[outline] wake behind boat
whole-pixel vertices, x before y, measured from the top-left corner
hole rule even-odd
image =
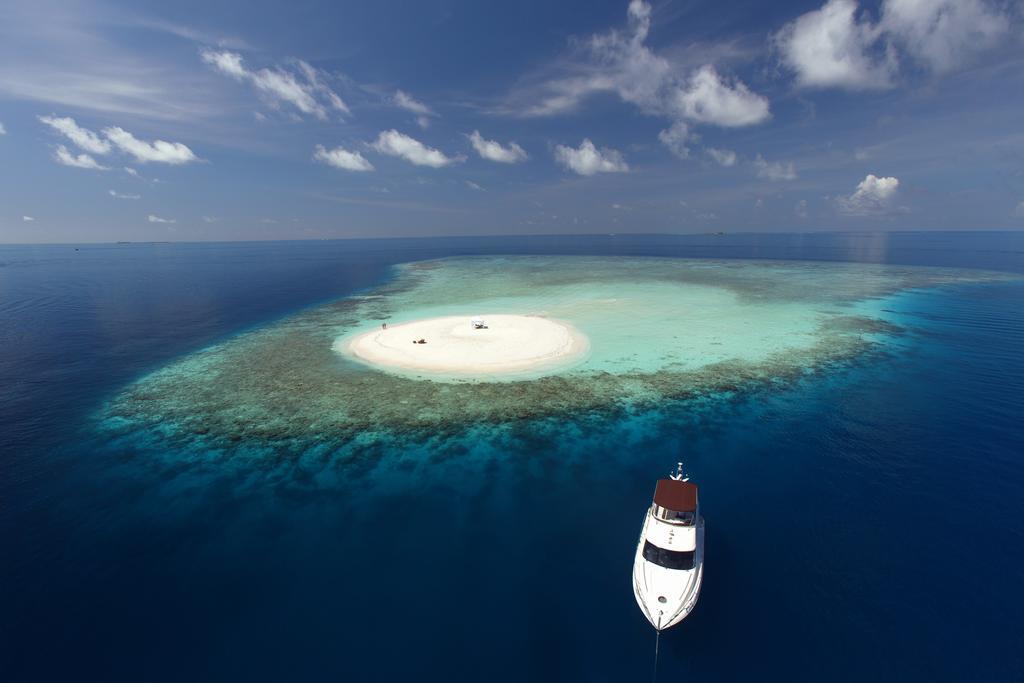
[[[633,571],[633,588],[636,599],[645,616],[659,632],[680,622],[691,612],[697,601],[702,580],[704,547],[704,521],[700,514],[698,500],[698,487],[683,476],[682,463],[678,463],[676,474],[657,482],[653,502],[645,517],[636,552]]]

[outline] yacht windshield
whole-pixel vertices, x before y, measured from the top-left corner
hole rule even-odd
[[[694,526],[696,515],[695,511],[677,511],[658,506],[655,502],[653,511],[655,516],[671,523],[686,526]]]
[[[646,540],[642,553],[644,559],[665,568],[677,570],[690,570],[694,568],[695,564],[695,551],[673,551],[664,549],[654,545]]]

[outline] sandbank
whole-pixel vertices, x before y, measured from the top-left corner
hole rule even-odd
[[[583,334],[567,323],[531,315],[482,315],[487,327],[478,330],[472,322],[474,315],[433,318],[391,325],[336,342],[335,349],[372,365],[403,370],[458,376],[485,376],[546,371],[572,364],[586,355],[590,344]],[[421,339],[426,340],[425,344],[413,343]]]

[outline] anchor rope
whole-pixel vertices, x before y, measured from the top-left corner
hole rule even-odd
[[[654,663],[654,670],[652,679],[652,683],[656,683],[657,678],[658,666],[659,651],[660,639],[660,630],[656,630],[656,643]]]

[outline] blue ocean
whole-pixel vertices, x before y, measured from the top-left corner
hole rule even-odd
[[[0,246],[0,681],[649,681],[1024,681],[1024,233],[920,233],[634,235],[402,239],[310,242]],[[577,320],[594,345],[591,360],[565,375],[500,383],[451,383],[395,376],[351,363],[331,349],[331,339],[387,318],[483,301],[496,307],[523,307],[532,296],[537,306]],[[681,459],[698,485],[707,528],[704,582],[697,608],[682,624],[663,633],[655,671],[655,634],[633,600],[630,575],[638,535],[654,486]],[[692,316],[679,330],[657,322],[677,305]]]

